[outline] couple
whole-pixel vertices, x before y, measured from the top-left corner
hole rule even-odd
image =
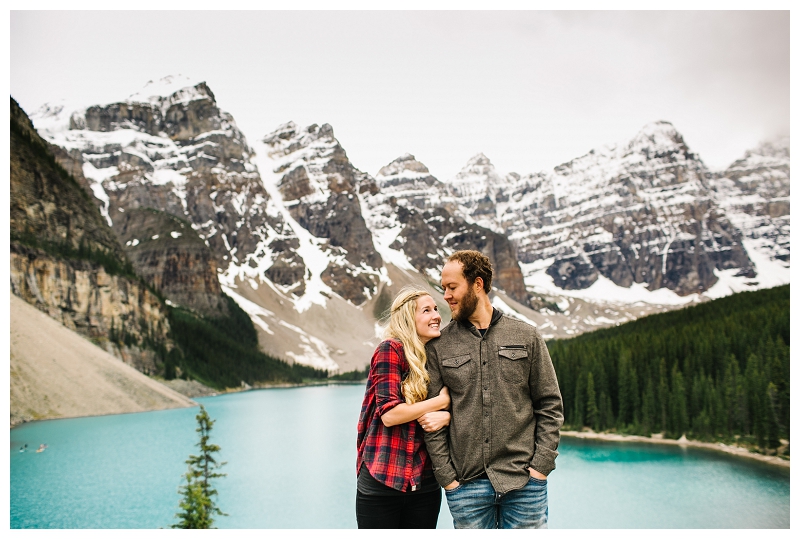
[[[422,289],[404,288],[393,302],[386,337],[373,354],[358,429],[356,516],[359,528],[436,528],[441,502],[440,484],[444,488],[455,528],[547,528],[547,476],[554,468],[563,417],[563,405],[554,369],[543,338],[533,326],[504,316],[492,307],[489,297],[493,272],[488,258],[477,251],[458,251],[450,256],[441,273],[445,299],[450,307],[453,321],[440,331],[441,318],[433,298]]]

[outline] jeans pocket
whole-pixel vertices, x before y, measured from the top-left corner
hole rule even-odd
[[[530,476],[529,479],[528,485],[535,486],[546,487],[547,485],[547,479],[544,479],[544,480]]]
[[[463,482],[456,487],[450,490],[444,489],[445,493],[447,497],[456,493],[462,489],[463,489],[464,485]]]

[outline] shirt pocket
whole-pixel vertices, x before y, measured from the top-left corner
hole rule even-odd
[[[518,345],[510,344],[508,345],[499,345],[498,352],[501,374],[504,380],[516,383],[523,382],[527,377],[530,367],[526,345]]]
[[[452,389],[462,389],[466,387],[473,378],[473,364],[470,353],[441,359],[442,371],[442,379],[445,386]]]

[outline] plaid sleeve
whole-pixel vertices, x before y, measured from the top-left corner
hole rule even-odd
[[[373,356],[373,371],[375,379],[377,415],[381,416],[397,405],[405,402],[401,390],[403,358],[402,344],[386,340],[379,345]]]

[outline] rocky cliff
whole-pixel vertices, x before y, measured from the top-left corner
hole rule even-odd
[[[167,314],[161,301],[135,274],[117,239],[86,192],[56,161],[45,142],[35,133],[27,117],[12,98],[11,103],[10,199],[12,235],[10,265],[11,291],[70,328],[88,337],[143,372],[158,372],[160,360],[155,350],[169,347]]]
[[[104,349],[145,374],[163,374],[163,358],[158,355],[158,346],[169,346],[169,322],[162,302],[142,281],[119,275],[111,275],[101,266],[90,261],[50,256],[43,251],[12,241],[10,259],[10,281],[12,293],[33,305],[70,329],[89,338]]]
[[[174,304],[186,306],[205,316],[217,317],[228,315],[227,301],[223,298],[217,275],[217,263],[210,248],[200,239],[188,221],[155,209],[138,208],[123,212],[119,215],[115,226],[117,233],[136,272]]]
[[[376,178],[379,190],[362,195],[368,207],[368,222],[377,243],[389,254],[385,255],[402,266],[408,263],[416,270],[438,283],[442,266],[447,257],[456,250],[471,249],[480,251],[490,258],[496,273],[493,284],[518,302],[528,306],[530,301],[514,248],[505,235],[467,220],[460,216],[456,206],[475,188],[464,182],[458,189],[451,189],[429,173],[428,168],[407,153],[382,168]],[[478,190],[480,197],[487,196],[481,186]]]
[[[10,102],[11,114],[10,193],[10,230],[12,239],[34,241],[76,251],[81,247],[104,253],[113,259],[124,260],[124,254],[115,236],[103,220],[87,194],[67,171],[60,166],[50,151],[50,146],[38,135],[26,114],[12,97]]]
[[[771,142],[766,142],[746,152],[744,156],[733,163],[725,170],[714,174],[711,181],[714,198],[729,218],[741,231],[750,248],[778,264],[788,265],[790,258],[790,149],[788,137]]]
[[[208,313],[226,303],[212,295],[219,292],[216,270],[236,272],[240,266],[258,268],[282,284],[304,269],[291,249],[295,240],[278,213],[268,211],[268,197],[252,159],[253,154],[231,116],[217,106],[215,96],[205,83],[189,84],[183,78],[168,78],[149,85],[123,102],[91,106],[74,112],[45,107],[34,116],[39,130],[55,145],[61,148],[60,159],[65,165],[80,169],[109,224],[126,242],[159,235],[161,242],[140,247],[127,245],[134,260],[160,268],[143,272],[150,278],[158,274],[158,287],[168,292],[185,307]],[[194,231],[183,230],[180,243],[194,253],[185,253],[188,275],[175,270],[176,250],[169,246],[173,227],[167,218],[157,222],[165,228],[157,230],[155,221],[129,218],[137,209],[155,209],[188,222]],[[210,250],[200,253],[198,243],[186,240],[197,235]]]
[[[501,181],[485,159],[479,157],[469,163],[457,180],[462,183],[466,177],[483,177],[485,188],[472,196],[470,204],[461,206],[478,213],[477,221],[496,218],[495,226],[504,231],[516,246],[520,262],[535,268],[544,267],[556,286],[566,290],[578,290],[590,287],[602,276],[624,289],[641,282],[650,290],[665,288],[684,296],[709,290],[717,280],[715,271],[735,268],[742,275],[753,275],[754,268],[742,244],[741,233],[729,220],[712,195],[709,184],[711,174],[673,126],[666,122],[656,122],[646,126],[628,143],[596,149],[583,156],[558,166],[553,171],[522,176],[511,174]],[[496,217],[484,209],[494,206]]]
[[[322,281],[336,293],[355,304],[361,304],[374,295],[380,280],[381,257],[374,248],[372,237],[363,218],[359,194],[376,190],[374,180],[354,167],[334,135],[331,125],[313,125],[303,129],[290,122],[282,126],[264,138],[271,170],[261,172],[274,174],[281,197],[293,219],[313,236],[322,240],[319,246],[330,261],[321,274]]]

